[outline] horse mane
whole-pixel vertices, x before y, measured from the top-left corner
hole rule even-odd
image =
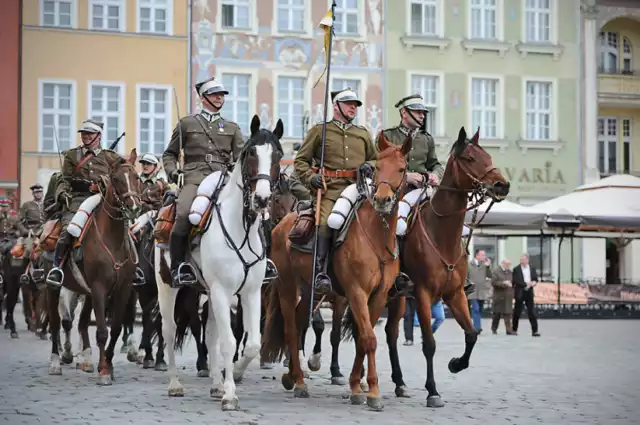
[[[285,155],[281,144],[277,137],[270,131],[266,129],[262,128],[255,134],[251,135],[245,143],[240,154],[240,159],[245,155],[247,151],[256,146],[266,144],[271,144],[281,155]]]

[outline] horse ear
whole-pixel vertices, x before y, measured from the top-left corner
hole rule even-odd
[[[260,128],[260,120],[258,116],[256,115],[255,114],[251,122],[250,129],[252,135],[256,135]]]
[[[411,153],[412,148],[412,144],[413,138],[409,135],[408,134],[403,143],[401,150],[404,156],[408,155],[410,151]]]
[[[457,141],[455,142],[458,143],[464,143],[467,138],[467,134],[465,129],[463,125],[460,129]]]
[[[137,158],[137,152],[136,148],[133,148],[130,153],[128,160],[129,164],[134,165],[135,165]]]
[[[279,141],[281,139],[284,133],[284,128],[283,123],[281,119],[279,119],[273,132],[273,133]]]
[[[472,143],[476,145],[478,145],[479,137],[479,133],[480,129],[479,126],[476,132],[473,136],[471,140]]]
[[[381,131],[378,136],[376,143],[378,152],[382,152],[391,146],[391,145],[387,139],[384,134],[384,131]]]

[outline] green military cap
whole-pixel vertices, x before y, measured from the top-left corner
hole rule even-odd
[[[424,103],[423,97],[418,94],[413,94],[402,99],[395,104],[395,107],[401,109],[406,108],[412,110],[423,111],[428,114],[428,110]]]
[[[343,102],[355,102],[359,108],[363,103],[359,100],[357,95],[353,89],[349,87],[345,87],[347,88],[340,90],[331,92],[332,103]]]
[[[93,133],[102,133],[105,124],[96,120],[88,119],[82,122],[82,127],[78,130],[79,134],[80,132]]]
[[[43,186],[38,183],[35,184],[29,187],[31,191],[35,191],[39,190],[41,191],[43,190]]]
[[[223,84],[214,78],[213,77],[209,79],[195,84],[195,88],[199,96],[201,96],[210,94],[221,93],[228,96],[229,92],[225,88]]]

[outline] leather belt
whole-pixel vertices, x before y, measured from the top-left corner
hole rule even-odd
[[[340,170],[331,170],[324,168],[324,177],[343,178],[348,178],[355,179],[357,176],[357,169],[347,170],[342,169]],[[318,173],[320,169],[316,168],[312,168],[314,173]]]

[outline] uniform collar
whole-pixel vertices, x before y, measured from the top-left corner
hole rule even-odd
[[[101,151],[101,148],[90,149],[83,146],[81,149],[84,156],[86,156],[88,153],[93,152],[93,155],[97,156]]]
[[[334,119],[331,121],[337,126],[344,131],[351,127],[354,124],[350,123],[344,123],[338,120]]]
[[[413,130],[408,129],[408,128],[401,124],[398,127],[398,128],[402,134],[403,133],[405,136],[410,135],[413,137],[415,137],[419,130],[419,128],[417,128]]]
[[[200,113],[200,114],[203,118],[209,122],[214,122],[219,119],[221,119],[220,113],[218,112],[213,113],[208,111],[204,109],[202,109]]]
[[[150,182],[154,184],[156,183],[157,177],[154,175],[150,175],[140,174],[140,179],[143,183]]]

